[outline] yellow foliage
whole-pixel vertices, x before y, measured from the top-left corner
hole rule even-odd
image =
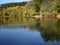
[[[52,13],[57,15],[58,13],[56,10],[54,11],[52,11]]]

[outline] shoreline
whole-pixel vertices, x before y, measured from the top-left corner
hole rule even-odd
[[[31,17],[36,18],[47,18],[47,17],[51,18],[55,17],[60,19],[60,14],[56,15],[36,15]]]

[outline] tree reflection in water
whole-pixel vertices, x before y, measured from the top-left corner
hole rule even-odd
[[[60,20],[58,19],[44,19],[40,20],[40,24],[39,22],[39,18],[37,21],[38,23],[35,24],[37,30],[39,30],[43,39],[45,39],[43,40],[47,42],[50,41],[55,41],[53,40],[59,41],[60,39]]]
[[[41,37],[45,40],[44,41],[48,42],[49,41],[56,41],[54,40],[59,41],[60,39],[60,19],[52,18],[43,18],[45,19],[41,18],[43,19],[37,18],[19,18],[19,20],[16,20],[16,18],[8,18],[9,23],[5,21],[5,22],[2,23],[11,24],[25,24],[21,27],[23,27],[23,26],[30,29],[31,31],[36,30],[41,33]],[[0,23],[2,24],[1,21]],[[14,22],[14,20],[15,20],[15,21]]]

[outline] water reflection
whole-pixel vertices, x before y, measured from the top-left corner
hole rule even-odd
[[[44,40],[45,41],[56,41],[54,40],[59,41],[60,39],[60,33],[59,35],[60,31],[60,27],[59,29],[60,25],[59,22],[60,24],[60,20],[58,19],[53,19],[47,18],[49,19],[44,19],[40,20],[40,24],[39,21],[39,19],[36,21],[39,22],[35,24],[37,30],[39,30],[41,34],[41,36]]]
[[[58,30],[60,30],[60,20],[59,18],[57,24]]]
[[[6,24],[0,25],[0,28],[4,27],[2,28],[14,29],[15,28],[16,29],[20,28],[19,29],[21,28],[28,29],[31,31],[36,31],[40,32],[41,37],[42,37],[45,42],[54,41],[60,42],[60,19],[52,18],[43,18],[45,19],[41,18],[43,19],[37,18],[19,18],[19,20],[18,20],[15,18],[7,18],[8,20],[9,21],[5,20],[4,23]],[[2,24],[1,21],[0,23]]]
[[[44,41],[48,42],[46,41],[56,41],[54,40],[59,41],[60,39],[60,33],[59,35],[60,31],[60,20],[58,19],[52,18],[51,20],[50,18],[46,19],[47,18],[43,19],[38,19],[40,18],[36,19],[33,20],[35,20],[33,24],[32,23],[27,25],[27,26],[30,30],[35,29],[41,33],[41,37],[45,40]]]

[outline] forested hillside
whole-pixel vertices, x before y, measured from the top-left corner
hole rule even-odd
[[[1,4],[1,6],[0,7],[3,8],[13,7],[18,6],[23,6],[28,2],[21,2],[17,3],[11,3]]]
[[[7,15],[5,14],[12,15],[17,15],[24,16],[28,15],[31,16],[35,14],[44,14],[45,15],[49,13],[49,12],[56,15],[60,13],[60,0],[32,0],[28,2],[23,2],[15,3],[11,3],[1,4],[0,7],[0,15]]]

